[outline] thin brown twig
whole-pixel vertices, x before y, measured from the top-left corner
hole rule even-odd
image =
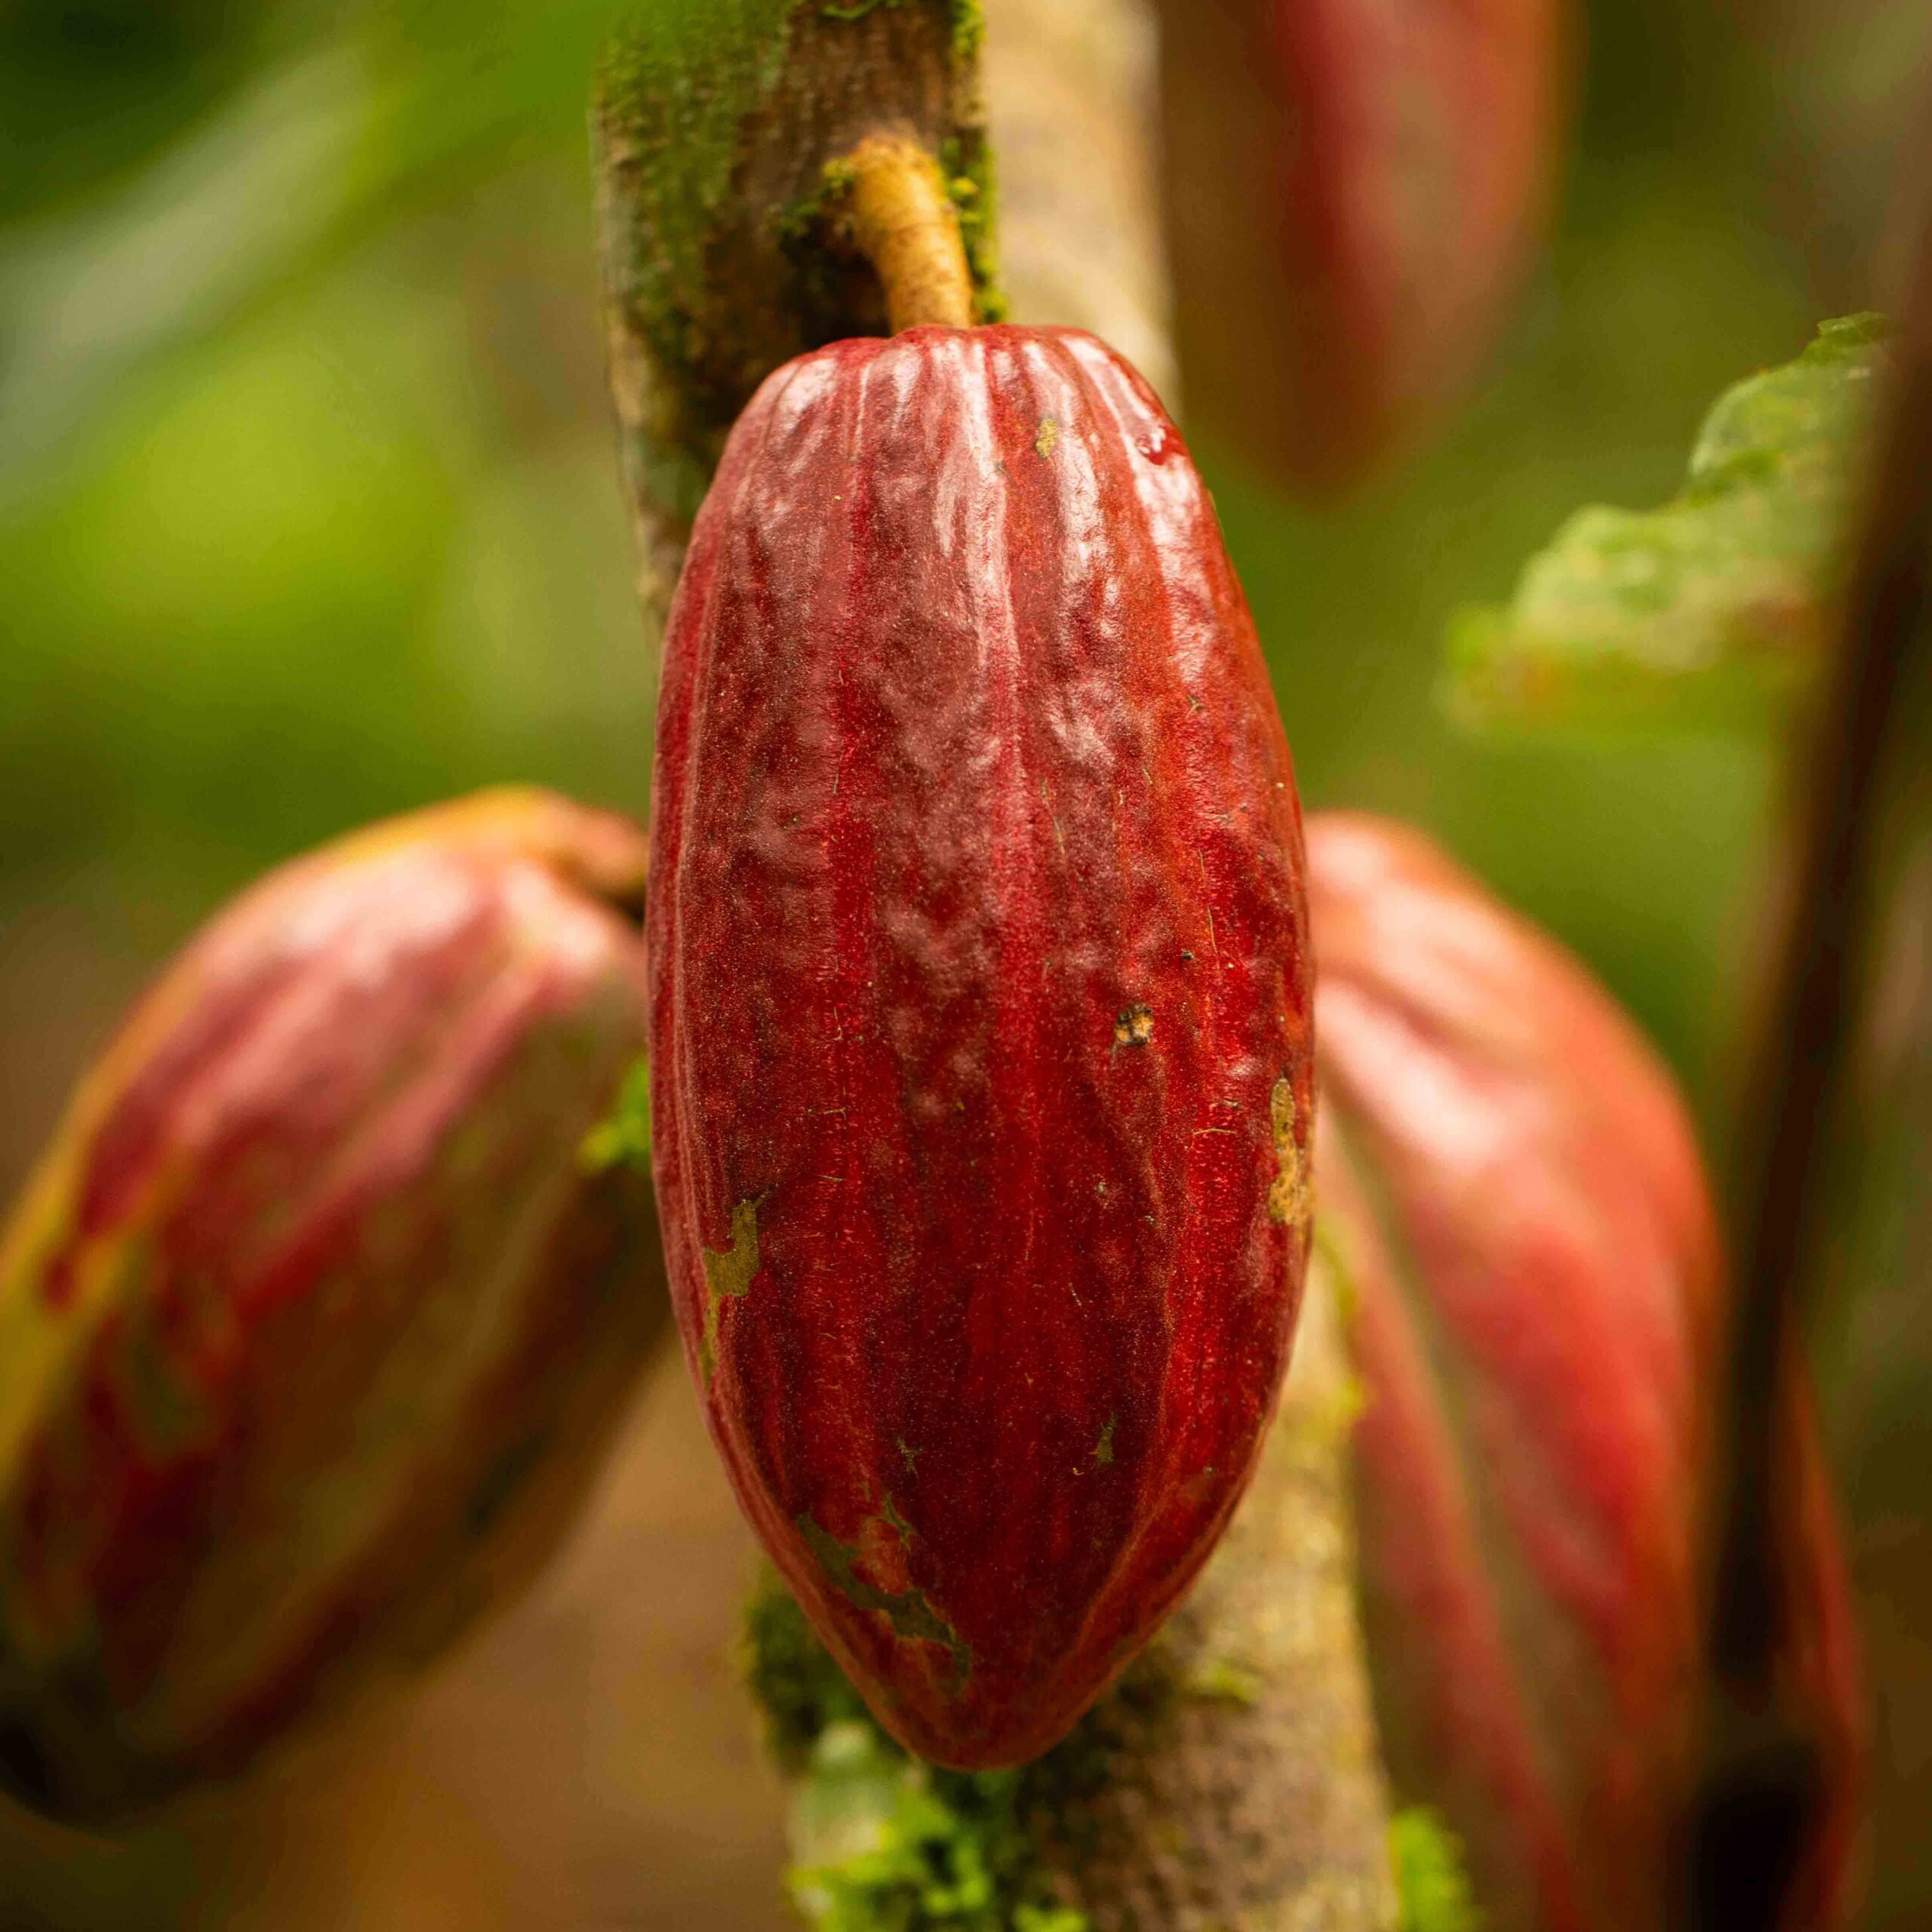
[[[1688,1823],[1684,1916],[1700,1932],[1772,1932],[1782,1925],[1806,1815],[1820,1800],[1823,1769],[1817,1746],[1792,1714],[1777,1706],[1775,1675],[1785,1633],[1777,1555],[1777,1392],[1792,1350],[1801,1345],[1808,1292],[1823,1260],[1832,1143],[1844,1097],[1861,968],[1878,911],[1874,883],[1877,810],[1887,774],[1909,752],[1897,695],[1912,681],[1932,678],[1932,211],[1928,211],[1903,318],[1838,654],[1814,728],[1792,886],[1744,1118],[1737,1203],[1740,1294],[1730,1360],[1727,1455],[1709,1632],[1711,1692],[1705,1764]]]

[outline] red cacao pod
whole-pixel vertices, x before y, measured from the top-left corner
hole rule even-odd
[[[1152,1632],[1211,1549],[1247,1477],[1284,1365],[1305,1259],[1312,1072],[1299,816],[1288,752],[1244,602],[1192,461],[1150,391],[1109,349],[1082,333],[999,327],[839,342],[776,372],[736,426],[696,529],[669,627],[659,722],[649,917],[654,1163],[675,1309],[712,1430],[746,1512],[828,1645],[894,1734],[928,1759],[968,1767],[1023,1761],[1057,1739]]]
[[[1171,0],[1164,11],[1168,146],[1174,156],[1177,280],[1201,296],[1178,317],[1191,403],[1219,430],[1306,493],[1325,496],[1356,483],[1466,388],[1508,313],[1549,207],[1566,105],[1571,14],[1567,0]]]
[[[102,1816],[246,1764],[263,1745],[387,1662],[416,1660],[529,1572],[567,1522],[648,1346],[669,1318],[648,1180],[632,1165],[595,1172],[583,1147],[643,1051],[646,1014],[641,935],[617,906],[641,899],[645,850],[638,828],[540,793],[506,792],[392,822],[284,867],[214,918],[158,981],[75,1097],[0,1245],[0,1777],[29,1802],[63,1816]]]
[[[1702,1553],[1713,1499],[1710,1422],[1727,1294],[1715,1217],[1690,1123],[1668,1074],[1607,995],[1557,945],[1505,909],[1420,835],[1371,818],[1321,814],[1309,826],[1309,897],[1318,955],[1321,1224],[1354,1291],[1354,1334],[1367,1404],[1355,1436],[1363,1603],[1386,1756],[1398,1788],[1439,1806],[1468,1846],[1480,1903],[1498,1932],[1602,1932],[1664,1922],[1669,1835],[1690,1777],[1703,1637]],[[1829,1801],[1805,1857],[1805,1899],[1793,1930],[1843,1923],[1861,1814],[1861,1723],[1850,1591],[1808,1395],[1794,1379],[1786,1420],[1783,1540],[1786,1690],[1813,1723],[1828,1765]]]

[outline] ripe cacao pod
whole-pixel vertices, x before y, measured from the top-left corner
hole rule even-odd
[[[583,1150],[644,1049],[643,832],[624,820],[537,792],[501,792],[389,823],[285,866],[215,917],[161,977],[78,1093],[0,1239],[0,1781],[56,1815],[100,1817],[245,1765],[272,1739],[392,1663],[416,1662],[531,1571],[568,1522],[668,1305],[649,1181],[634,1162],[598,1166]]]
[[[1017,1763],[1054,1743],[1150,1635],[1210,1550],[1245,1481],[1284,1365],[1306,1256],[1312,1078],[1300,822],[1289,755],[1249,617],[1205,493],[1178,435],[1139,377],[1085,334],[994,326],[835,343],[774,373],[736,425],[696,529],[669,626],[658,728],[649,918],[654,1165],[675,1303],[694,1380],[743,1507],[822,1636],[888,1729],[918,1754],[956,1767]]]
[[[1355,1435],[1363,1605],[1386,1759],[1401,1795],[1438,1805],[1468,1847],[1479,1902],[1496,1932],[1620,1932],[1665,1922],[1669,1832],[1686,1792],[1701,1684],[1704,1542],[1714,1504],[1711,1423],[1727,1294],[1716,1220],[1690,1126],[1672,1081],[1635,1029],[1573,958],[1497,903],[1420,835],[1371,818],[1324,814],[1309,825],[1309,894],[1318,961],[1321,1229],[1352,1291],[1354,1340],[1367,1402]],[[1794,1377],[1785,1422],[1781,1522],[1786,1691],[1810,1718],[1828,1767],[1829,1799],[1804,1857],[1804,1906],[1789,1932],[1844,1923],[1861,1815],[1861,1718],[1850,1590],[1807,1393]]]
[[[1358,482],[1465,389],[1509,312],[1549,205],[1567,100],[1570,14],[1566,0],[1167,0],[1163,14],[1166,142],[1172,165],[1177,281],[1198,295],[1177,316],[1191,409],[1305,494],[1327,497]]]

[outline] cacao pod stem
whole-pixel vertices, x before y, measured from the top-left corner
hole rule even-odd
[[[850,155],[851,214],[856,245],[874,269],[884,292],[889,325],[894,333],[925,325],[964,328],[975,320],[973,283],[957,214],[934,158],[916,140],[903,132],[868,136]]]

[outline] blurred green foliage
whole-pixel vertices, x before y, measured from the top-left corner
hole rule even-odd
[[[14,1037],[0,1070],[9,1118],[0,1164],[23,1161],[108,1012],[87,1012],[65,1057],[28,1063],[23,987],[81,1008],[100,992],[72,955],[27,971],[53,927],[81,952],[152,961],[255,871],[352,823],[492,780],[533,779],[641,813],[647,808],[655,660],[631,596],[632,563],[603,394],[585,117],[588,75],[617,0],[0,0],[0,1004]],[[1902,84],[1932,44],[1923,0],[1592,0],[1583,112],[1561,223],[1487,387],[1445,441],[1339,518],[1302,518],[1208,449],[1201,452],[1264,635],[1309,805],[1363,804],[1417,817],[1593,960],[1682,1068],[1714,1121],[1776,815],[1769,745],[1668,734],[1587,747],[1472,743],[1451,730],[1433,701],[1439,636],[1458,606],[1506,596],[1521,566],[1579,503],[1663,501],[1711,398],[1745,373],[1796,355],[1819,316],[1883,304],[1879,241]],[[0,1924],[162,1923],[171,1882],[137,1845],[109,1860],[0,1887]]]
[[[1735,385],[1718,401],[1700,430],[1682,487],[1669,503],[1645,511],[1595,505],[1574,512],[1523,571],[1509,603],[1469,607],[1451,624],[1447,699],[1456,715],[1476,728],[1535,732],[1699,728],[1782,733],[1820,684],[1866,467],[1873,401],[1888,370],[1884,318],[1869,314],[1826,322],[1801,357]]]
[[[0,732],[0,902],[9,910],[105,865],[132,898],[164,904],[151,932],[162,940],[248,872],[349,823],[511,772],[644,808],[651,675],[629,590],[630,561],[602,414],[584,126],[585,76],[612,10],[608,0],[339,8],[33,2],[0,14],[0,91],[60,102],[38,143],[8,118],[8,226],[0,232],[0,575],[7,584]]]

